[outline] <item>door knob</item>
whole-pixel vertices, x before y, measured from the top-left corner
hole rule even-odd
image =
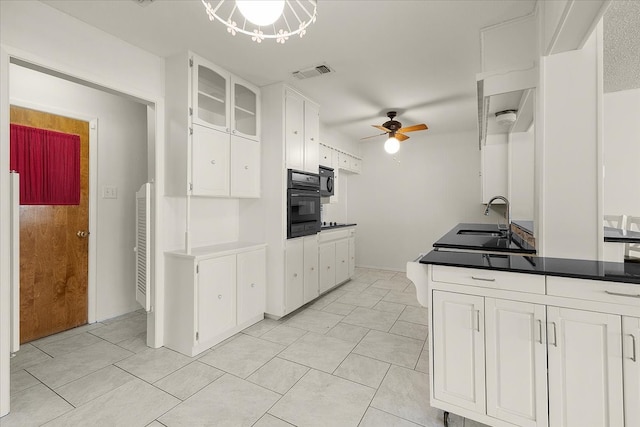
[[[85,231],[78,231],[76,234],[78,237],[83,238],[87,237],[90,233],[91,232]]]

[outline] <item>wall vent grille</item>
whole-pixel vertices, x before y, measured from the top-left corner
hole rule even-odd
[[[326,64],[322,64],[315,66],[292,72],[293,76],[300,80],[318,76],[336,72]]]

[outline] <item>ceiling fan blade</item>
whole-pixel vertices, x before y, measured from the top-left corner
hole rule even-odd
[[[400,133],[397,131],[395,135],[395,138],[399,141],[401,142],[405,140],[409,139],[409,136],[403,135],[405,134]]]
[[[427,130],[428,128],[426,124],[419,124],[417,125],[410,126],[408,127],[404,127],[398,130],[398,132],[405,132],[403,133],[409,132],[423,130]]]
[[[379,134],[366,137],[360,138],[360,140],[363,140],[377,137],[382,135],[386,135],[386,133],[383,133]]]
[[[382,126],[376,125],[371,125],[374,127],[386,133],[392,132],[390,130]]]

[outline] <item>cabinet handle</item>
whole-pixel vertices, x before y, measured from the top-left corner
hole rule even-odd
[[[606,290],[604,292],[609,295],[627,297],[636,298],[640,298],[640,294],[630,294],[614,292]]]
[[[492,282],[495,282],[496,279],[494,278],[485,278],[473,276],[470,277],[475,280],[476,280]]]
[[[638,361],[637,360],[636,347],[636,340],[635,335],[631,334],[629,334],[632,340],[632,356],[628,358],[634,362]]]
[[[557,326],[555,322],[551,322],[551,323],[553,330],[553,343],[548,343],[556,347],[558,347],[557,342]]]
[[[474,310],[474,312],[475,316],[473,317],[474,321],[474,325],[472,325],[473,329],[479,332],[480,332],[480,310]]]
[[[210,162],[213,166],[214,164],[215,166],[216,162],[215,160],[211,160]]]
[[[542,327],[542,321],[538,319],[537,322],[538,322],[539,330],[539,340],[538,340],[540,344],[543,344]]]
[[[218,296],[219,299],[222,299],[223,297],[220,293]]]

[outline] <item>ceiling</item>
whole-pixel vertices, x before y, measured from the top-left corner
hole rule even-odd
[[[611,2],[604,17],[604,62],[604,92],[610,92],[640,88],[640,1],[633,0],[615,1]]]
[[[480,72],[480,29],[512,18],[529,14],[534,10],[536,0],[460,0],[454,1],[416,0],[410,1],[318,0],[318,21],[309,27],[304,38],[293,37],[283,45],[267,40],[259,45],[243,35],[230,36],[222,24],[209,21],[201,0],[156,0],[143,7],[135,0],[43,0],[49,5],[132,44],[162,57],[191,50],[235,74],[259,86],[282,81],[292,85],[321,105],[321,120],[330,131],[340,133],[352,141],[378,133],[371,125],[384,123],[387,110],[398,110],[398,119],[404,126],[427,122],[430,131],[411,134],[412,140],[426,139],[430,134],[475,131],[477,127],[477,106],[475,74]],[[336,72],[302,81],[291,76],[292,71],[327,63]]]

